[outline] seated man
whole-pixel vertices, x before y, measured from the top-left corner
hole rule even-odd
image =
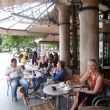
[[[65,62],[63,61],[58,61],[57,65],[57,69],[52,73],[52,76],[51,81],[48,82],[54,81],[58,81],[59,82],[64,81],[66,74],[67,73],[65,67]],[[46,82],[47,80],[47,78],[43,76],[41,76],[35,80],[35,91],[37,91],[39,89],[40,85],[42,82]]]
[[[22,70],[21,66],[17,66],[17,60],[14,58],[12,58],[11,61],[11,66],[8,67],[6,71],[6,76],[8,81],[9,80],[11,85],[12,95],[12,100],[16,102],[17,100],[17,89],[19,85],[23,86],[24,89],[26,94],[28,94],[28,88],[29,86],[26,80],[22,77],[23,73],[23,68]]]

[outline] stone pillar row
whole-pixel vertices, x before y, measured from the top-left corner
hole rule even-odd
[[[80,74],[82,75],[86,72],[87,66],[87,60],[90,59],[96,59],[97,63],[98,62],[99,44],[99,28],[98,23],[99,25],[98,16],[98,8],[99,0],[81,0],[82,4],[82,5],[79,16],[80,20]],[[64,60],[66,64],[66,66],[69,66],[70,64],[70,12],[69,7],[65,5],[56,5],[58,6],[59,14],[59,44],[60,60]]]

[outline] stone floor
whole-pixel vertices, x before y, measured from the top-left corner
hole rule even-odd
[[[0,80],[0,109],[3,110],[27,110],[27,108],[23,103],[22,99],[19,95],[18,100],[18,102],[12,102],[11,95],[10,93],[8,97],[7,94],[7,84],[5,80]]]

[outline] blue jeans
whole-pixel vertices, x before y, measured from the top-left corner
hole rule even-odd
[[[41,83],[48,81],[46,80],[48,79],[44,76],[41,76],[36,79],[35,80],[35,90],[36,92],[39,88]]]
[[[18,78],[14,78],[16,79],[11,80],[11,87],[12,93],[12,97],[17,97],[17,90],[18,86],[23,86],[26,94],[28,94],[29,84],[28,83],[24,78],[20,77]]]

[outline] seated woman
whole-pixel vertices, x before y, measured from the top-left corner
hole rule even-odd
[[[57,66],[57,70],[53,72],[55,73],[50,74],[52,75],[52,77],[51,81],[60,81],[58,82],[64,81],[66,75],[65,62],[63,61],[58,61]],[[35,91],[37,91],[39,89],[40,85],[42,82],[46,82],[47,80],[47,78],[43,76],[41,76],[35,80]]]
[[[94,59],[90,59],[89,61],[88,59],[87,66],[87,71],[81,79],[80,82],[83,83],[86,81],[87,81],[90,87],[90,89],[88,90],[80,90],[75,92],[77,92],[77,96],[76,94],[75,99],[71,108],[71,110],[76,110],[77,108],[79,109],[86,105],[90,106],[92,102],[93,99],[99,94],[103,92],[104,86],[104,79],[103,75],[99,72],[97,64],[95,60]]]
[[[49,76],[50,74],[50,73],[53,67],[54,67],[53,64],[54,63],[53,60],[54,57],[53,54],[48,54],[47,58],[48,66],[46,69],[47,69],[47,72]]]
[[[38,63],[38,67],[40,68],[44,68],[48,67],[48,63],[45,58],[45,56],[41,56],[41,57]]]
[[[16,102],[17,100],[17,89],[20,84],[21,87],[22,85],[27,96],[28,92],[28,90],[29,86],[27,81],[22,77],[23,75],[23,70],[21,66],[17,66],[17,60],[14,58],[12,58],[11,61],[11,66],[7,67],[6,74],[7,80],[10,82],[12,91],[12,100]]]

